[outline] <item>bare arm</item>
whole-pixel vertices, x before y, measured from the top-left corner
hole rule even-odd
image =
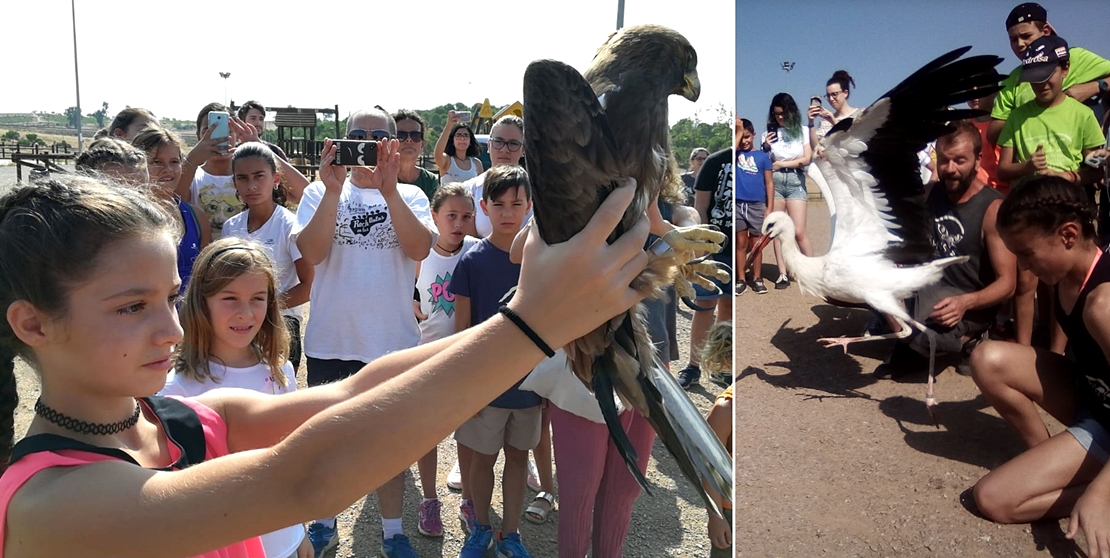
[[[393,226],[402,250],[407,258],[417,261],[421,261],[428,257],[433,241],[433,235],[431,231],[415,214],[402,197],[398,191],[394,190],[391,195],[384,195]]]
[[[321,263],[329,254],[333,242],[338,213],[338,204],[347,173],[346,167],[331,164],[335,156],[336,148],[329,138],[325,141],[318,174],[325,188],[323,196],[305,227],[298,234],[296,243],[303,259],[313,266]]]
[[[469,297],[455,294],[455,332],[461,332],[467,330],[471,325],[471,302]]]
[[[717,399],[707,418],[707,422],[722,445],[732,453],[731,445],[732,439],[732,419],[733,401],[726,399]],[[731,526],[711,510],[708,510],[708,533],[711,543],[718,548],[726,548],[732,545],[732,537]],[[704,480],[702,482],[706,492],[719,509],[723,503],[723,498],[710,487],[709,483]]]
[[[284,299],[285,306],[289,308],[294,308],[309,301],[312,282],[314,278],[314,266],[303,257],[296,260],[294,264],[299,283],[281,295]]]
[[[808,141],[804,145],[804,151],[802,156],[797,158],[784,161],[776,161],[772,163],[772,169],[776,170],[783,169],[804,169],[811,162],[813,151]]]
[[[1075,84],[1062,92],[1066,95],[1081,102],[1085,102],[1092,97],[1099,94],[1099,88],[1098,81],[1108,76],[1102,76],[1101,78],[1088,82]]]
[[[987,135],[988,142],[992,145],[998,145],[998,140],[1005,125],[1006,120],[996,119],[992,118],[988,126]]]
[[[766,195],[766,203],[767,209],[773,208],[774,200],[774,185],[771,171],[765,171],[764,176]],[[765,215],[770,212],[765,210]]]
[[[441,177],[449,171],[450,156],[445,153],[448,142],[452,140],[448,136],[454,125],[458,123],[458,118],[454,110],[448,111],[445,126],[433,148],[433,153],[435,158],[435,162],[440,172]]]
[[[1032,161],[1018,162],[1014,160],[1014,151],[1013,147],[1003,146],[1000,150],[997,172],[1000,179],[1007,180],[1014,180],[1032,173],[1036,171]]]

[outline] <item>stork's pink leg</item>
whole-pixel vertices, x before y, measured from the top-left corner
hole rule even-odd
[[[841,346],[846,354],[848,344],[856,342],[870,341],[886,339],[902,339],[908,336],[912,333],[912,328],[904,321],[896,317],[892,316],[899,326],[900,330],[893,333],[877,335],[867,335],[854,337],[821,338],[817,341],[824,343],[826,348],[830,348],[836,346]]]

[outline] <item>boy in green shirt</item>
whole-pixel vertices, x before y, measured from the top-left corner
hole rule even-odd
[[[1055,35],[1045,35],[1031,43],[1023,53],[1020,81],[1029,84],[1034,96],[1033,100],[1014,109],[1004,125],[999,140],[1000,150],[998,172],[999,179],[1012,180],[1034,174],[1046,174],[1059,176],[1075,183],[1090,182],[1097,179],[1094,173],[1086,172],[1081,178],[1079,171],[1084,158],[1105,142],[1093,113],[1086,106],[1063,93],[1063,83],[1069,73],[1069,50],[1066,41]]]
[[[1110,84],[1110,61],[1082,48],[1074,47],[1070,49],[1070,69],[1061,86],[1066,95],[1083,103],[1096,95],[1106,95]],[[1037,3],[1023,3],[1014,8],[1007,17],[1006,26],[1011,47],[1015,55],[1022,59],[1022,54],[1032,42],[1046,35],[1056,35],[1056,30],[1048,23],[1046,10]],[[988,128],[987,137],[991,142],[997,145],[1003,126],[1013,110],[1033,100],[1034,96],[1030,86],[1020,80],[1021,65],[1013,70],[1002,83],[1003,89],[999,92],[991,113],[992,120]]]

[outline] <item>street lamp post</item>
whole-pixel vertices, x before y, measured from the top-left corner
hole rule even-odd
[[[624,14],[624,0],[618,0],[617,21],[617,29],[618,31],[623,28]]]
[[[223,78],[224,82],[224,105],[227,106],[227,79],[231,76],[230,72],[219,72],[219,75]]]
[[[789,93],[789,78],[790,72],[795,68],[795,62],[790,61],[786,61],[781,63],[781,67],[787,73],[786,84],[786,92]]]
[[[71,0],[71,14],[73,30],[74,58],[75,73],[76,95],[77,117],[76,122],[77,144],[77,151],[79,155],[83,151],[82,144],[82,114],[80,106],[79,79],[77,51],[77,42],[75,12],[75,0]]]

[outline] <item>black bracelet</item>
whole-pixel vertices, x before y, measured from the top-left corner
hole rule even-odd
[[[556,352],[540,338],[524,321],[518,314],[507,306],[501,306],[498,311],[512,322],[539,348],[548,357],[554,357]]]

